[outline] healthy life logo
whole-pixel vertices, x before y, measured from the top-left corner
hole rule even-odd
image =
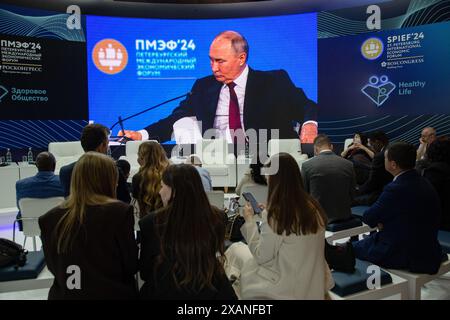
[[[369,78],[369,83],[364,86],[361,90],[361,92],[371,99],[375,104],[379,107],[388,99],[390,94],[395,90],[396,86],[390,81],[386,75],[384,75],[379,78],[377,76],[373,76]]]
[[[0,102],[1,102],[3,97],[5,97],[8,93],[9,91],[4,87],[0,85]]]
[[[95,46],[92,52],[92,58],[95,65],[99,70],[107,74],[116,74],[122,71],[126,66],[128,62],[128,54],[126,49],[120,42],[113,39],[105,39],[98,42]]]
[[[380,39],[376,38],[370,38],[365,41],[364,42],[361,47],[361,53],[363,57],[369,60],[374,60],[380,57],[384,51],[384,47],[383,43]]]

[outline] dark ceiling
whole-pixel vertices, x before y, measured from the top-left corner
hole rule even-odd
[[[162,3],[183,4],[211,4],[226,3],[230,3],[251,2],[270,1],[274,1],[272,0],[114,0],[112,1],[121,2],[135,2],[156,3]]]

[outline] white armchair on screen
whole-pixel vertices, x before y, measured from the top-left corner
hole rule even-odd
[[[125,156],[122,156],[118,159],[122,159],[128,161],[130,164],[130,174],[128,179],[128,183],[132,181],[132,177],[139,171],[140,166],[137,160],[138,158],[138,152],[140,144],[148,140],[143,140],[145,141],[127,141],[125,147]],[[147,141],[152,141],[157,142],[156,140],[149,140]]]
[[[301,154],[301,144],[299,139],[271,139],[268,143],[268,152],[269,156],[282,152],[289,153],[297,162],[300,168],[302,163],[308,159],[308,154]]]
[[[85,153],[81,145],[81,141],[73,141],[71,142],[53,142],[49,143],[48,147],[48,151],[54,155],[56,162],[55,174],[59,174],[60,168],[76,161]]]
[[[206,169],[210,174],[212,181],[212,187],[236,187],[236,160],[234,154],[228,152],[228,142],[224,139],[203,139],[196,142],[196,153],[202,162],[202,167]]]

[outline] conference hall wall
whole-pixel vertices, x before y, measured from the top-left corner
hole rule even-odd
[[[402,140],[417,144],[423,126],[434,126],[440,135],[450,134],[450,1],[394,1],[380,4],[381,22],[381,30],[369,33],[366,21],[370,15],[366,13],[367,6],[331,12],[322,12],[318,14],[319,122],[319,131],[326,133],[337,143],[341,143],[356,132],[367,132],[375,130],[384,130],[392,140]]]
[[[258,70],[286,69],[296,86],[301,87],[309,98],[318,103],[319,131],[329,134],[335,143],[340,143],[357,131],[384,130],[393,138],[416,142],[421,126],[434,125],[441,134],[448,133],[450,120],[448,115],[450,78],[448,60],[450,49],[449,1],[428,1],[425,6],[422,1],[394,1],[395,4],[380,4],[382,18],[380,31],[369,33],[366,24],[368,6],[340,11],[226,19],[162,19],[82,15],[80,29],[67,29],[68,14],[0,4],[0,147],[18,149],[31,147],[44,149],[52,141],[78,140],[82,128],[89,120],[111,126],[119,116],[125,117],[153,105],[188,92],[196,79],[211,74],[208,53],[210,42],[219,31],[230,29],[244,33],[250,44],[249,66]],[[179,103],[174,102],[126,122],[126,129],[138,130],[168,115]]]

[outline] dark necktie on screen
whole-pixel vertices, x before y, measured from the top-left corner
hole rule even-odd
[[[237,85],[233,82],[227,84],[230,93],[229,112],[229,128],[232,135],[233,136],[234,135],[233,140],[236,141],[237,136],[241,137],[244,135],[240,118],[240,115],[238,99],[236,94],[234,88]],[[238,139],[238,142],[241,141],[243,142],[243,140]]]

